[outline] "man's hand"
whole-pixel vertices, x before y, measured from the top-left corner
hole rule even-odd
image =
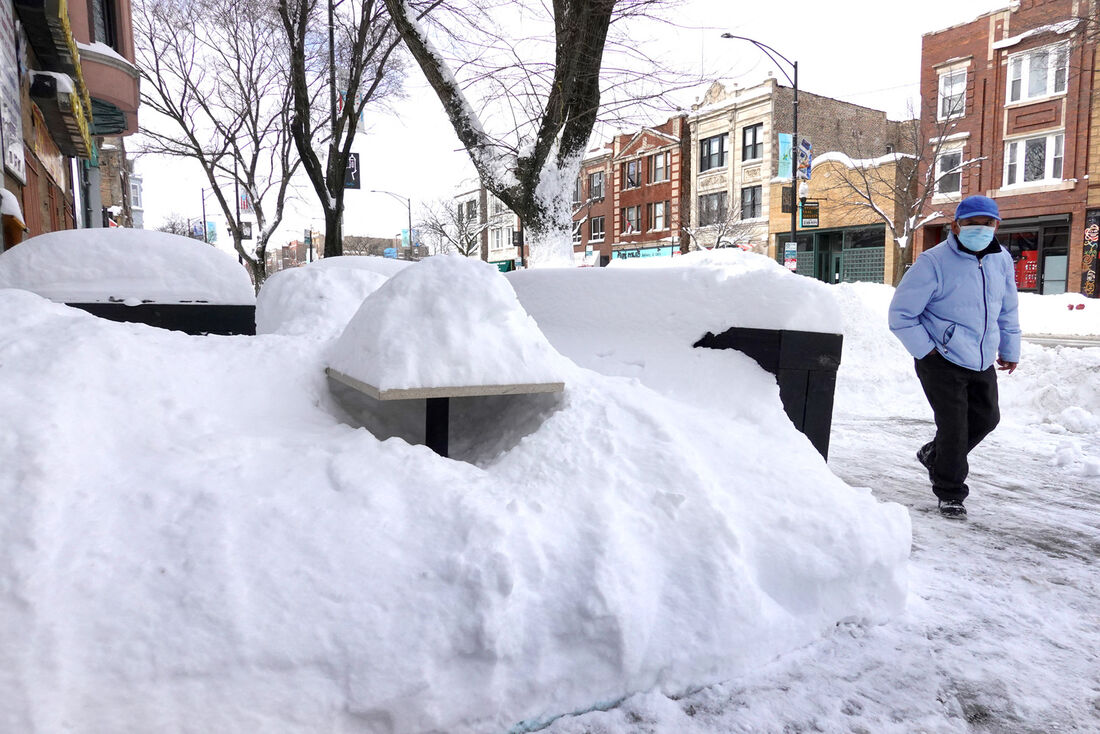
[[[1015,370],[1018,365],[1018,362],[1010,362],[999,358],[996,360],[998,365],[997,369],[1002,371],[1006,370],[1010,374]]]

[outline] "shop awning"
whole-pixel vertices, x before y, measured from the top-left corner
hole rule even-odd
[[[106,101],[92,96],[91,100],[92,108],[92,122],[90,131],[93,136],[116,135],[123,133],[126,129],[126,115],[118,106]]]
[[[60,72],[75,80],[76,91],[84,112],[90,114],[91,101],[82,75],[78,48],[70,26],[66,0],[15,0],[15,6],[31,47],[44,70]]]
[[[89,127],[80,98],[76,94],[72,80],[66,75],[54,72],[31,71],[31,81],[30,96],[41,111],[48,130],[63,154],[71,157],[90,158],[92,146]]]

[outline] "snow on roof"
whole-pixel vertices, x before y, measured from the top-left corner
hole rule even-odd
[[[366,299],[333,347],[329,367],[382,391],[390,389],[475,386],[562,382],[567,362],[557,354],[522,307],[510,285],[496,267],[480,261],[458,256],[434,256],[400,272]]]
[[[32,81],[34,76],[46,76],[51,77],[56,80],[56,87],[59,93],[72,94],[75,88],[72,78],[66,74],[58,72],[31,70]]]
[[[1080,18],[1073,18],[1038,27],[1024,32],[1020,34],[997,41],[992,44],[993,50],[1008,48],[1018,44],[1024,40],[1044,33],[1051,32],[1059,35],[1063,35],[1074,30],[1080,22]]]
[[[133,70],[136,74],[137,69],[132,62],[120,55],[117,51],[107,44],[100,42],[96,42],[89,44],[85,44],[78,41],[77,45],[79,52],[107,57],[113,61],[115,65],[126,67]]]
[[[18,199],[14,193],[4,188],[0,188],[0,214],[13,216],[17,218],[20,222],[24,221]]]
[[[913,155],[901,153],[891,153],[871,159],[853,159],[843,152],[831,151],[814,158],[813,163],[815,167],[827,162],[838,162],[849,168],[872,168],[889,163],[895,163],[904,158],[914,158]]]
[[[168,233],[124,228],[97,228],[54,232],[34,237],[0,255],[0,287],[28,290],[55,301],[72,303],[111,302],[138,303],[142,302],[173,303],[200,302],[233,305],[254,304],[254,292],[247,271],[230,255],[199,241]]]

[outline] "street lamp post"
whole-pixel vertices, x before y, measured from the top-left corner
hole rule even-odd
[[[408,213],[408,233],[410,249],[409,258],[411,261],[415,251],[413,241],[413,233],[411,213],[411,199],[402,196],[393,192],[382,190],[370,190],[371,193],[380,193],[388,195],[400,201],[406,205]]]
[[[799,107],[798,92],[798,63],[788,59],[773,48],[756,40],[747,37],[734,35],[727,32],[722,34],[722,38],[748,41],[765,53],[776,65],[792,85],[793,91],[793,126],[791,156],[791,226],[790,241],[796,242],[797,220],[797,213],[798,207],[796,197],[799,193],[797,185],[798,175],[799,140],[798,135],[798,111]],[[780,61],[785,62],[793,69],[793,77],[781,66]]]

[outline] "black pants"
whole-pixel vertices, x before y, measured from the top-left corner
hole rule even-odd
[[[1000,417],[998,403],[997,376],[993,366],[983,371],[969,370],[950,362],[935,351],[929,356],[915,361],[916,372],[934,414],[937,429],[930,461],[934,493],[940,500],[961,500],[967,497],[969,490],[965,481],[969,471],[967,454],[997,426]]]

